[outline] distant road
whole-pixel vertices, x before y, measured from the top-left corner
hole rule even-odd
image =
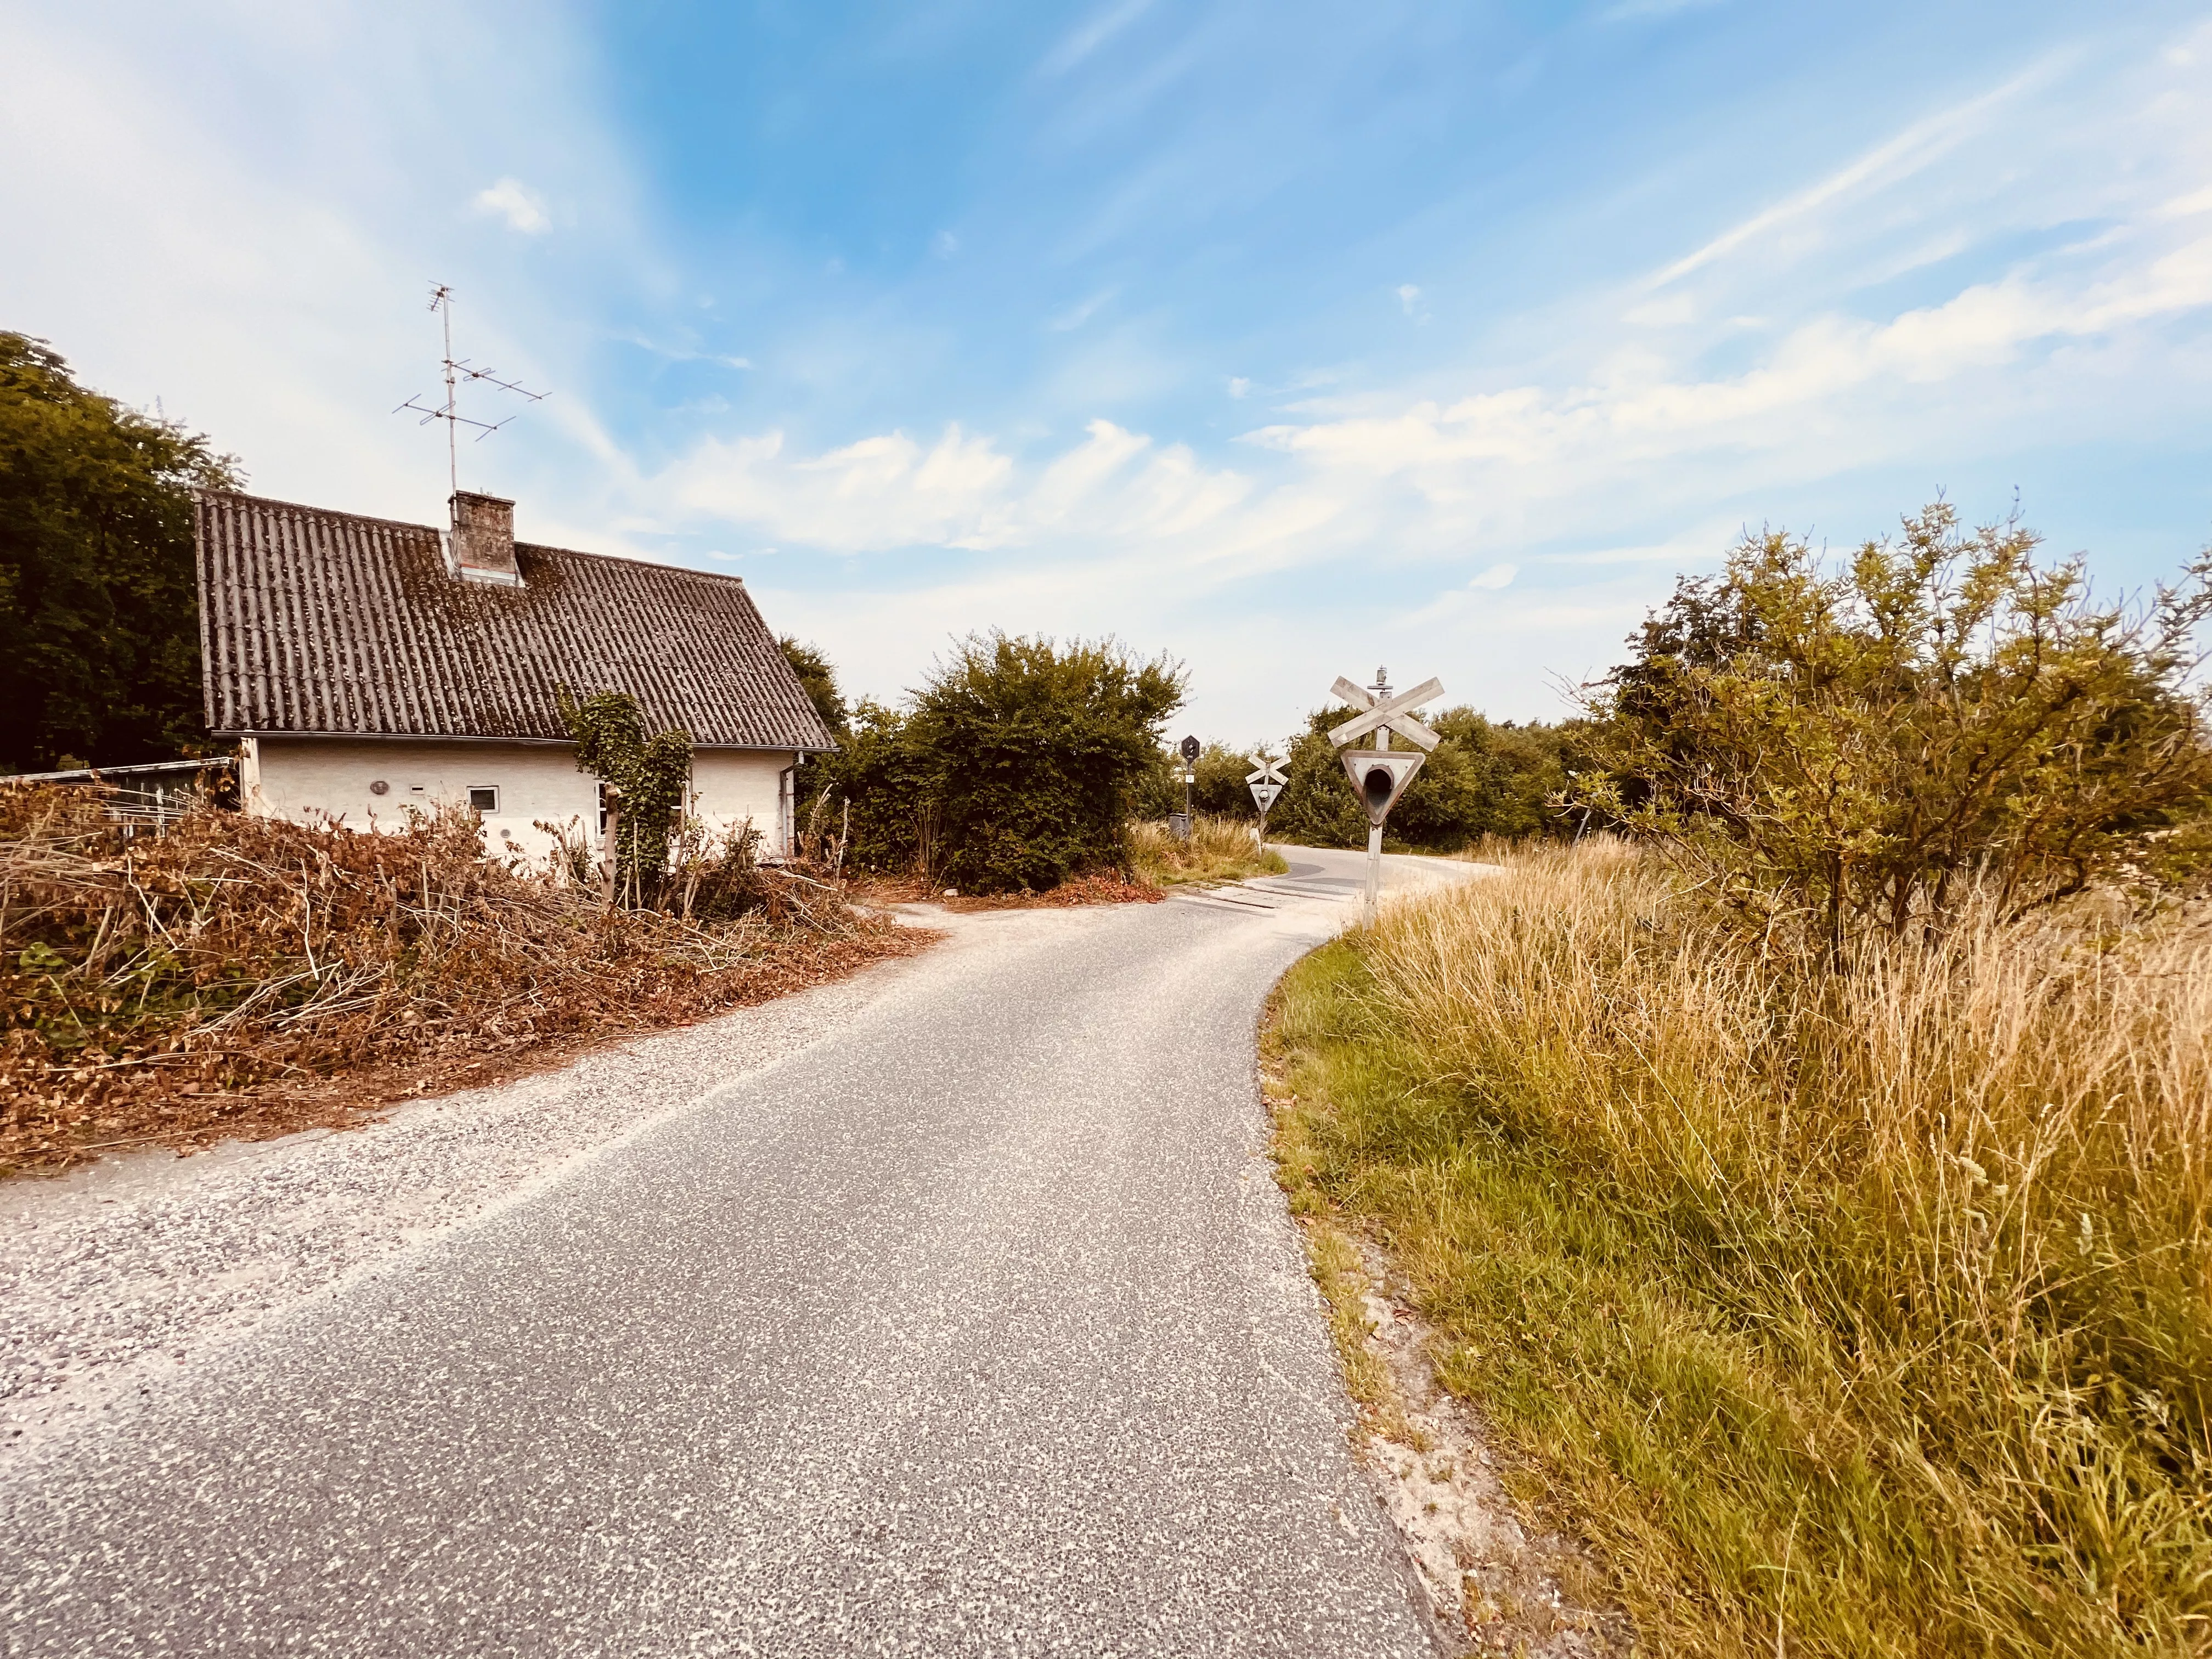
[[[1343,924],[1364,859],[1291,849],[1292,877],[1151,906],[961,916],[945,946],[836,988],[828,1025],[750,1062],[714,1048],[709,1028],[630,1045],[636,1056],[486,1094],[482,1121],[509,1136],[585,1106],[629,1124],[460,1224],[430,1225],[292,1298],[252,1291],[376,1231],[368,1211],[311,1210],[363,1182],[403,1193],[407,1158],[465,1167],[472,1120],[446,1115],[269,1147],[9,1194],[0,1230],[44,1242],[82,1306],[49,1308],[14,1360],[70,1390],[75,1328],[153,1330],[120,1386],[0,1452],[0,1651],[9,1655],[656,1656],[660,1655],[1428,1655],[1435,1649],[1401,1550],[1345,1442],[1348,1418],[1316,1297],[1266,1159],[1252,1036],[1263,997],[1285,967]],[[218,1341],[95,1304],[150,1228],[179,1241],[133,1272],[175,1277],[143,1293],[195,1308],[221,1288],[235,1330]],[[1425,860],[1391,860],[1393,884],[1448,878]],[[325,1245],[281,1252],[334,1212]],[[23,1258],[18,1284],[63,1274]]]

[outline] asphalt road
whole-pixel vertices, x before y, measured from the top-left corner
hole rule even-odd
[[[1361,860],[1295,851],[1292,878],[1152,906],[966,916],[944,946],[887,970],[827,1036],[750,1071],[657,1077],[653,1115],[526,1194],[287,1308],[0,1468],[0,1650],[9,1655],[1427,1655],[1434,1641],[1399,1545],[1346,1443],[1348,1416],[1315,1295],[1267,1163],[1253,1069],[1255,1016],[1279,972],[1344,922]],[[1413,860],[1393,860],[1393,884],[1437,878]]]

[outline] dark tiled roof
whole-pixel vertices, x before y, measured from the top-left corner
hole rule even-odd
[[[211,730],[224,734],[286,733],[565,738],[555,690],[628,691],[638,698],[650,728],[682,727],[702,746],[826,750],[835,744],[738,579],[625,559],[519,544],[521,587],[459,580],[448,574],[435,529],[212,491],[198,502],[198,550],[207,717]]]

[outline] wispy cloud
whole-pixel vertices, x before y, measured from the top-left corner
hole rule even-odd
[[[1099,291],[1048,319],[1046,327],[1054,332],[1066,332],[1079,329],[1094,315],[1118,296],[1119,288],[1109,288]]]
[[[1914,123],[1841,168],[1736,225],[1652,275],[1645,285],[1656,289],[1680,279],[1853,192],[1893,184],[1926,167],[1971,135],[1983,129],[2001,107],[2029,89],[2045,84],[2063,65],[2063,58],[2055,56],[1983,94]]]
[[[473,197],[471,205],[477,215],[501,218],[513,229],[525,234],[538,235],[550,232],[553,223],[540,196],[515,179],[503,177]]]
[[[719,353],[661,343],[634,330],[617,332],[615,337],[670,362],[707,362],[738,371],[751,371],[757,366],[747,356]]]
[[[1670,16],[1689,11],[1707,9],[1723,3],[1726,0],[1620,0],[1599,15],[1599,21],[1607,24]]]
[[[1121,0],[1116,3],[1103,9],[1063,39],[1039,64],[1039,72],[1047,76],[1056,76],[1068,72],[1149,9],[1153,0]]]

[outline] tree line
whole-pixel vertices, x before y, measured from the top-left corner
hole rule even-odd
[[[1448,853],[1483,841],[1616,832],[1661,850],[1717,897],[1757,919],[1807,919],[1837,948],[1852,928],[1938,929],[1967,890],[1995,888],[2013,909],[2053,902],[2094,886],[2157,893],[2196,881],[2212,848],[2212,757],[2197,637],[2212,614],[2212,552],[2141,597],[2101,598],[2081,556],[2051,561],[2018,520],[1972,527],[1940,501],[1838,559],[1780,530],[1747,534],[1715,577],[1686,577],[1629,640],[1626,659],[1559,722],[1494,722],[1464,707],[1431,719],[1443,740],[1392,814],[1389,846]],[[0,769],[33,770],[179,757],[204,750],[191,495],[243,483],[237,464],[204,436],[83,387],[46,342],[0,330]],[[800,769],[801,818],[830,811],[857,867],[919,872],[976,891],[1042,888],[1121,861],[1123,825],[1179,809],[1183,790],[1163,735],[1188,684],[1184,665],[1107,641],[1066,642],[987,632],[961,641],[900,704],[846,703],[821,653],[787,641],[785,653],[842,744]],[[1322,708],[1280,745],[1288,781],[1269,818],[1270,836],[1319,845],[1362,845],[1365,822],[1325,733],[1352,711]],[[1220,817],[1255,817],[1244,780],[1258,753],[1212,742],[1197,762],[1194,805]]]
[[[0,329],[0,772],[59,769],[94,762],[113,765],[190,756],[204,745],[191,492],[198,488],[236,488],[242,481],[235,458],[218,453],[205,436],[139,412],[77,384],[65,361],[41,340]]]

